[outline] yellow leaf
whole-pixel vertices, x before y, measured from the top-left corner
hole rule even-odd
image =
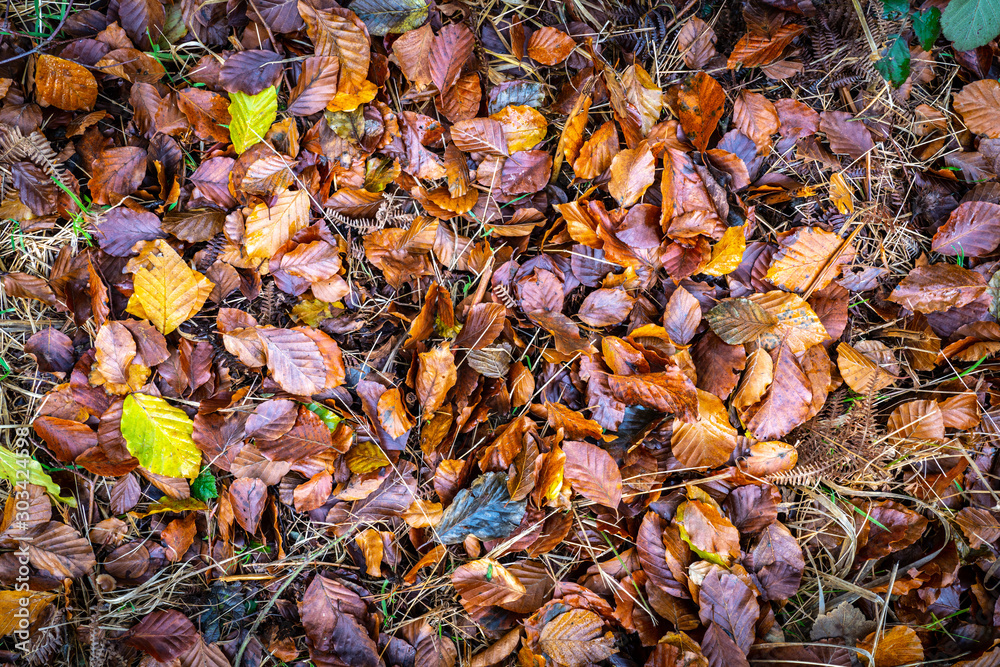
[[[836,173],[831,176],[829,193],[831,199],[841,214],[846,215],[854,212],[854,207],[852,190],[844,177],[842,173]]]
[[[230,102],[229,111],[231,118],[229,129],[234,148],[239,155],[248,148],[263,140],[267,132],[277,117],[277,91],[273,85],[254,95],[250,95],[240,92],[230,92]]]
[[[797,295],[775,290],[752,295],[748,299],[755,303],[777,319],[776,324],[768,331],[760,335],[759,342],[766,350],[776,349],[783,343],[787,344],[793,353],[797,355],[809,348],[830,338],[826,329],[810,305]]]
[[[836,234],[817,227],[800,227],[781,240],[779,249],[774,255],[765,278],[783,290],[804,292],[816,281],[814,289],[822,289],[828,285],[837,277],[843,265],[850,263],[854,259],[855,250],[850,245],[839,251],[845,241]]]
[[[648,73],[641,65],[636,64],[627,68],[622,74],[622,83],[628,102],[634,106],[638,111],[641,118],[641,130],[643,135],[647,135],[658,120],[661,113],[663,94],[661,89],[657,86]]]
[[[22,617],[27,623],[24,628],[38,619],[41,614],[52,602],[56,597],[56,593],[38,592],[25,592],[10,590],[0,591],[0,636],[7,636],[19,628],[19,622]],[[22,616],[15,616],[18,612]]]
[[[743,254],[746,248],[745,233],[746,224],[741,226],[729,227],[724,233],[719,242],[713,247],[711,259],[700,272],[712,276],[718,277],[729,274],[737,269],[741,262]]]
[[[350,471],[357,474],[371,473],[391,463],[381,448],[373,442],[366,441],[358,443],[348,451],[345,458]]]
[[[339,91],[327,105],[326,109],[331,112],[342,111],[352,111],[362,104],[370,103],[377,94],[378,90],[377,86],[370,81],[364,79],[359,89],[351,92]]]
[[[251,258],[268,259],[278,251],[289,239],[293,234],[308,225],[310,203],[308,194],[304,191],[293,191],[285,190],[275,196],[273,205],[269,206],[265,203],[259,203],[251,210],[246,219],[246,228],[244,241],[247,254]]]
[[[141,394],[131,394],[124,400],[121,424],[121,432],[129,452],[136,457],[144,468],[152,473],[169,477],[183,477],[194,480],[200,472],[201,452],[192,440],[193,422],[183,411],[169,404],[163,398]]]
[[[156,240],[156,250],[146,256],[148,266],[139,266],[134,275],[134,294],[130,297],[126,310],[140,318],[147,319],[163,334],[168,334],[199,311],[212,291],[214,284],[200,273],[191,269],[166,241]]]
[[[528,150],[535,146],[545,137],[547,129],[547,121],[538,111],[528,106],[518,105],[508,105],[489,117],[503,125],[507,141],[508,151],[512,154],[517,151]]]

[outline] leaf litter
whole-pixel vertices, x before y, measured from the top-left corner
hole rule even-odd
[[[124,0],[89,7],[44,3],[37,15],[12,4],[0,52],[0,204],[5,242],[0,252],[0,404],[4,425],[0,469],[7,493],[0,531],[0,611],[27,610],[28,640],[2,624],[2,664],[175,665],[583,665],[994,664],[1000,525],[995,424],[1000,203],[995,50],[989,44],[961,52],[939,33],[945,3],[852,1],[439,3],[423,0],[176,2]]]

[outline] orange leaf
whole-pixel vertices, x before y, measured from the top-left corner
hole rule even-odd
[[[528,56],[543,65],[552,66],[559,64],[567,58],[576,46],[572,38],[565,33],[553,27],[545,26],[532,33],[528,43]]]
[[[97,99],[98,89],[96,78],[87,68],[75,62],[42,53],[35,62],[35,90],[37,102],[43,107],[52,106],[65,111],[87,110],[92,109]]]
[[[725,99],[725,95],[720,83],[704,72],[697,72],[682,83],[677,89],[677,114],[683,129],[688,138],[699,151],[705,151],[711,136],[715,130],[722,116]]]

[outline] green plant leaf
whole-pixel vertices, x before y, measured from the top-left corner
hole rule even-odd
[[[930,51],[941,32],[941,13],[938,8],[934,7],[914,15],[913,20],[913,29],[922,49],[926,51]]]
[[[39,462],[32,458],[21,458],[14,452],[0,445],[0,477],[15,485],[25,482],[44,487],[48,493],[53,499],[73,507],[77,507],[76,498],[59,496],[61,489],[44,470]],[[24,479],[24,470],[28,475],[27,480]]]
[[[416,28],[423,24],[428,15],[428,8],[425,0],[356,0],[348,7],[356,13],[372,35],[379,36],[384,36],[388,33],[402,33]]]
[[[906,14],[909,10],[909,0],[884,0],[883,5],[883,17],[891,19],[897,18],[901,15]]]
[[[205,501],[219,497],[216,484],[216,480],[209,467],[205,466],[201,471],[195,480],[191,483],[191,495],[198,500]]]
[[[896,89],[905,82],[910,72],[910,53],[905,40],[899,36],[884,56],[875,63],[875,67]]]
[[[239,92],[230,92],[230,102],[229,111],[232,119],[229,128],[231,139],[236,152],[240,154],[250,147],[261,141],[277,117],[277,92],[275,86],[271,86],[254,95],[249,95]]]
[[[201,452],[192,440],[193,422],[183,411],[170,405],[163,398],[142,394],[130,394],[124,401],[121,425],[121,432],[129,452],[139,460],[140,464],[150,472],[171,477],[183,477],[194,479],[199,475]]]
[[[966,51],[987,44],[1000,33],[1000,4],[995,0],[952,0],[946,7],[941,16],[941,26],[945,36],[952,41],[955,50]]]

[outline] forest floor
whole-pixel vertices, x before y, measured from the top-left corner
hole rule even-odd
[[[0,45],[0,463],[6,502],[0,528],[0,665],[533,667],[806,665],[991,667],[1000,664],[1000,411],[1000,323],[1000,67],[993,42],[967,0],[801,0],[691,1],[308,0],[39,0],[6,3]]]

